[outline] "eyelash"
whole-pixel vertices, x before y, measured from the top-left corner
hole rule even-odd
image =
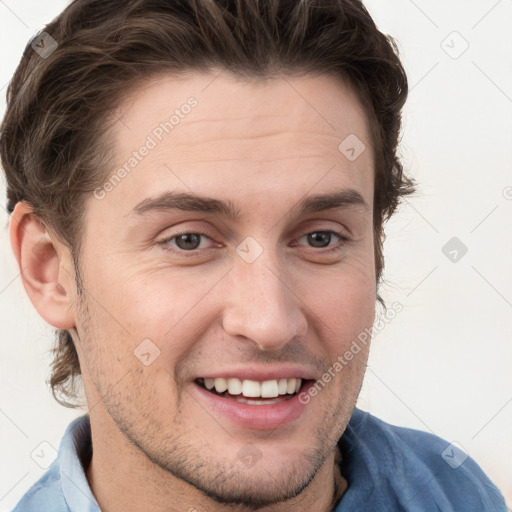
[[[170,242],[184,235],[190,234],[202,236],[207,238],[211,240],[211,238],[208,234],[201,231],[183,231],[165,239],[159,243],[165,248],[163,249],[168,251],[178,253],[181,255],[187,255],[187,253],[192,256],[197,255],[197,251],[201,251],[201,249],[196,249],[187,251],[182,249],[178,247],[171,249],[169,249]],[[202,249],[205,250],[212,249],[210,248],[206,249]]]
[[[169,248],[170,242],[184,235],[190,234],[202,236],[212,240],[208,234],[200,231],[186,231],[176,234],[159,242],[165,250],[177,253],[181,255],[185,255],[196,256],[198,251],[206,251],[212,248],[211,247],[206,249],[193,249],[188,251],[181,249],[178,247],[171,249]],[[331,230],[315,230],[306,233],[297,239],[298,240],[312,233],[328,233],[337,236],[339,239],[338,243],[332,246],[328,246],[324,248],[318,248],[320,252],[329,253],[334,252],[342,248],[345,244],[349,242],[349,238],[337,231]],[[312,249],[315,249],[315,247],[308,246]]]
[[[314,230],[316,231],[311,231],[302,235],[299,239],[310,234],[315,233],[328,233],[337,236],[339,239],[338,243],[334,244],[334,245],[323,248],[317,248],[324,253],[330,253],[335,252],[339,250],[343,247],[349,242],[349,238],[337,231],[331,230]],[[317,249],[314,247],[308,246],[312,249]]]

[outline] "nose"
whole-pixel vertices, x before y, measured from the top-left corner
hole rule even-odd
[[[227,334],[234,336],[241,336],[251,340],[258,345],[260,349],[265,351],[278,350],[298,336],[303,336],[306,332],[308,327],[302,300],[296,294],[289,273],[280,270],[274,258],[266,257],[264,252],[255,262],[248,263],[240,258],[236,258],[235,266],[230,273],[230,278],[226,284],[227,298],[223,313],[223,327]]]

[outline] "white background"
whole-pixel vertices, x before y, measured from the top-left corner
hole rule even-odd
[[[405,308],[376,337],[359,406],[392,423],[433,432],[450,442],[457,441],[479,463],[512,504],[512,164],[512,0],[372,0],[365,3],[380,29],[396,37],[410,82],[410,96],[404,114],[403,158],[407,171],[419,181],[419,193],[406,201],[387,227],[385,285],[381,291],[389,305],[398,300]],[[57,449],[66,425],[83,411],[65,409],[54,402],[46,385],[54,331],[40,320],[25,295],[7,238],[7,214],[2,206],[0,216],[0,511],[11,508],[43,471],[30,456],[42,441]],[[68,3],[62,0],[28,1],[0,0],[0,116],[4,112],[6,87],[28,41]],[[442,247],[454,236],[467,246],[468,253],[454,263],[443,254]],[[45,452],[51,456],[52,449],[45,444]]]

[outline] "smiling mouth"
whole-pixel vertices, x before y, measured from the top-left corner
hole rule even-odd
[[[283,379],[277,379],[265,381],[242,380],[235,378],[221,378],[211,379],[197,378],[195,383],[206,390],[215,395],[238,402],[253,405],[270,405],[292,399],[300,392],[300,390],[309,380],[299,378]]]

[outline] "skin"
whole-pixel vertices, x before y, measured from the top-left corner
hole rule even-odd
[[[333,488],[334,448],[352,413],[363,379],[368,353],[367,345],[309,403],[298,420],[269,431],[241,427],[207,408],[193,391],[193,379],[214,370],[290,363],[310,369],[318,379],[374,319],[376,294],[372,216],[374,165],[367,121],[356,95],[343,81],[332,76],[289,76],[245,83],[225,72],[191,73],[179,79],[168,76],[152,79],[125,97],[113,130],[115,163],[107,179],[144,143],[149,133],[193,95],[199,103],[134,169],[100,200],[92,195],[86,199],[86,224],[79,264],[85,293],[78,296],[70,250],[32,214],[29,204],[18,203],[10,223],[11,239],[29,297],[43,318],[56,328],[72,330],[77,346],[90,415],[94,453],[87,477],[102,511],[146,510],[159,511],[329,510]],[[133,210],[141,201],[168,191],[185,192],[235,203],[240,217],[231,220],[219,214],[168,209],[137,214]],[[354,206],[298,215],[297,205],[304,197],[352,188],[362,196],[369,207]],[[356,134],[367,148],[355,161],[349,161],[337,147],[350,134]],[[254,262],[248,263],[235,251],[248,235],[264,250]],[[159,356],[147,367],[133,353],[146,338],[160,350]],[[206,232],[197,250],[182,250],[173,235]],[[343,245],[334,233],[324,247],[313,246],[308,234],[333,230],[349,238]],[[256,446],[262,458],[248,469],[236,455],[246,445]],[[47,249],[45,259],[37,256],[34,245]]]

